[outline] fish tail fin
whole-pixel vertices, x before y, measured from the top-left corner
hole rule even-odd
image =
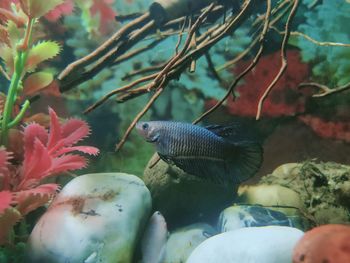
[[[263,150],[260,144],[255,142],[245,142],[243,143],[236,143],[231,146],[234,148],[234,154],[229,154],[227,159],[225,160],[225,164],[229,175],[234,184],[238,184],[249,179],[254,176],[261,166],[263,159]]]

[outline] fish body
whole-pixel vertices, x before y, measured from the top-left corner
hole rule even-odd
[[[167,225],[165,219],[162,214],[157,210],[151,217],[144,233],[141,243],[142,263],[162,263],[165,253],[165,246],[167,241],[168,235]]]
[[[234,124],[227,126],[214,125],[206,127],[186,123],[166,121],[150,121],[137,123],[136,127],[140,134],[149,142],[154,144],[159,155],[163,160],[170,164],[174,164],[186,172],[193,175],[209,179],[220,183],[224,182],[239,183],[253,176],[260,166],[262,161],[262,149],[259,143],[245,137],[241,129],[240,125]]]

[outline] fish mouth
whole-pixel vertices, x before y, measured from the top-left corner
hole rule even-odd
[[[148,138],[146,138],[146,140],[147,142],[152,143],[157,142],[160,136],[159,134],[156,135],[152,137]]]

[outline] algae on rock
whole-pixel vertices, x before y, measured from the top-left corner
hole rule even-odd
[[[305,205],[306,213],[313,219],[315,224],[342,223],[350,223],[350,204],[349,193],[350,167],[348,166],[331,162],[323,162],[307,161],[303,163],[287,164],[278,167],[272,174],[266,176],[261,179],[261,183],[270,184],[278,184],[289,188],[297,192],[300,196]]]

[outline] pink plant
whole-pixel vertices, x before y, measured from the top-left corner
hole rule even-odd
[[[18,166],[12,165],[7,161],[12,157],[4,148],[0,148],[0,191],[0,232],[0,243],[4,242],[10,228],[23,216],[48,202],[55,194],[58,188],[58,184],[44,184],[40,185],[43,179],[56,174],[79,169],[86,167],[87,163],[86,158],[80,155],[71,153],[76,151],[92,155],[97,155],[99,151],[97,148],[89,146],[73,146],[78,142],[89,135],[90,131],[89,127],[86,122],[78,119],[70,119],[61,125],[54,110],[49,108],[50,120],[50,130],[48,131],[42,126],[36,123],[31,123],[24,128],[24,157],[23,164]]]
[[[66,1],[56,7],[52,10],[48,12],[45,16],[45,18],[52,22],[56,22],[59,18],[63,16],[72,14],[74,9],[74,5],[73,0],[66,0]]]

